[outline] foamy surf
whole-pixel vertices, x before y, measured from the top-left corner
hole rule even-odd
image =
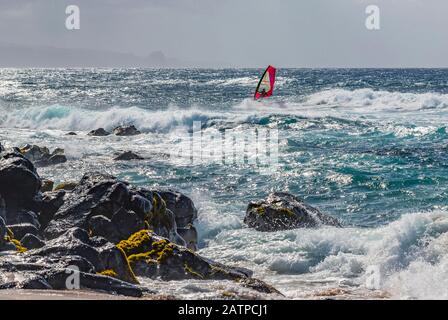
[[[319,291],[311,283],[322,283],[326,289],[339,288],[356,295],[372,295],[377,291],[382,291],[385,295],[396,298],[431,299],[448,299],[446,288],[448,253],[448,214],[445,210],[437,212],[409,214],[381,228],[358,228],[348,227],[342,228],[306,229],[269,233],[255,233],[249,229],[223,231],[210,241],[207,248],[201,250],[202,254],[230,263],[253,268],[258,276],[268,279],[281,279],[277,288],[291,298],[304,298]],[[366,286],[366,272],[371,266],[379,269],[380,287],[371,289]],[[299,283],[308,288],[299,290],[292,288],[288,279]]]
[[[280,70],[274,98],[256,102],[251,99],[260,70],[112,70],[56,70],[0,71],[0,143],[7,147],[22,146],[27,143],[65,150],[68,161],[51,167],[38,168],[39,176],[59,182],[76,181],[87,171],[99,171],[112,174],[141,187],[171,187],[181,191],[193,199],[200,213],[196,224],[200,238],[200,254],[224,263],[253,269],[256,276],[275,286],[290,299],[391,299],[447,298],[447,218],[446,123],[448,118],[446,82],[439,71],[417,70],[406,72],[358,70]],[[190,136],[194,121],[201,121],[202,133],[271,129],[279,129],[279,165],[276,171],[263,176],[255,166],[227,164],[205,161],[199,164],[186,164],[166,156],[172,148]],[[249,201],[263,199],[271,191],[285,191],[297,195],[323,212],[338,218],[345,228],[304,229],[261,234],[246,227],[242,220]],[[167,284],[143,278],[147,286],[156,286],[178,297],[193,298],[218,298],[231,292],[242,297],[247,293],[228,283],[221,285],[185,281]],[[87,132],[102,127],[109,131],[121,124],[134,124],[143,134],[131,137],[90,137]],[[380,289],[367,288],[369,267],[380,271]],[[144,160],[114,161],[116,154],[129,150],[138,153]],[[431,77],[434,72],[439,75],[429,84],[421,81],[422,76]],[[76,136],[66,135],[70,130],[76,132]]]

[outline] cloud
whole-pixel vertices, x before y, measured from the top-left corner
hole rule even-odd
[[[131,1],[113,0],[43,0],[39,1],[23,0],[0,0],[0,38],[2,42],[22,44],[29,46],[51,46],[65,48],[82,48],[127,53],[143,57],[159,49],[169,56],[201,65],[222,66],[258,66],[272,63],[280,66],[339,67],[447,66],[448,44],[446,40],[448,0],[374,0],[381,10],[381,30],[373,32],[365,28],[365,7],[373,2],[369,0],[275,0],[135,0]],[[81,31],[71,32],[65,29],[65,7],[69,4],[78,4],[81,9]]]

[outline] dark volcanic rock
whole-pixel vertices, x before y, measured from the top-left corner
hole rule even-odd
[[[33,203],[35,198],[41,187],[41,181],[33,164],[21,154],[14,152],[10,153],[3,153],[0,157],[0,196],[5,202],[7,212],[13,211],[18,208],[28,207]]]
[[[168,210],[174,213],[177,230],[178,234],[185,240],[187,247],[193,250],[196,250],[198,238],[196,229],[193,225],[193,221],[197,219],[197,210],[193,202],[190,198],[179,192],[174,190],[168,189],[162,190],[153,190],[156,194],[157,192],[164,201]]]
[[[59,290],[74,289],[68,287],[70,275],[79,275],[79,289],[86,289],[99,290],[111,293],[121,294],[138,297],[142,296],[142,291],[136,284],[138,283],[123,251],[103,238],[90,238],[86,231],[74,228],[57,238],[46,243],[43,247],[26,252],[10,260],[8,255],[0,256],[0,274],[13,273],[15,278],[24,279],[19,282],[12,282],[1,287],[4,288],[43,289],[52,289]],[[22,241],[31,246],[41,245],[36,238],[32,240],[33,235],[26,235]]]
[[[88,135],[93,136],[107,136],[111,134],[104,129],[102,128],[98,128],[100,129],[96,129],[89,132]]]
[[[56,212],[60,208],[64,202],[64,198],[66,193],[64,190],[59,191],[47,192],[43,194],[41,199],[36,205],[39,212],[39,223],[41,224],[41,228],[44,229],[46,228]]]
[[[39,219],[39,217],[35,212],[27,210],[22,209],[18,209],[14,211],[9,211],[7,217],[7,223],[13,225],[28,224],[33,225],[36,229],[40,229],[41,225]]]
[[[167,280],[186,279],[231,280],[263,293],[278,293],[275,289],[258,280],[251,278],[252,274],[250,270],[226,266],[202,257],[193,252],[196,248],[197,232],[192,223],[197,218],[197,211],[191,199],[173,190],[156,191],[132,187],[112,176],[98,173],[88,173],[69,190],[42,192],[41,181],[33,164],[21,154],[13,152],[0,154],[0,252],[0,289],[10,288],[35,289],[68,289],[67,282],[69,275],[76,271],[80,277],[79,288],[95,290],[140,297],[143,293],[134,274]],[[18,279],[4,283],[4,275]]]
[[[78,134],[74,132],[69,132],[65,135],[71,136],[75,136]]]
[[[122,240],[120,233],[118,229],[114,223],[108,218],[102,215],[98,215],[90,218],[88,223],[89,225],[89,230],[92,235],[102,237],[113,243],[117,243]]]
[[[6,224],[3,217],[0,216],[0,249],[5,243],[5,238],[7,234]]]
[[[134,211],[141,219],[145,220],[153,209],[153,193],[149,191],[144,192],[141,190],[132,190],[134,191],[131,197],[129,205],[129,209]]]
[[[300,199],[290,194],[278,192],[269,195],[267,199],[257,202],[251,202],[248,206],[244,220],[247,225],[259,231],[275,231],[299,228],[310,228],[325,225],[341,227],[337,219],[322,213],[317,209],[306,204]]]
[[[78,227],[92,231],[94,235],[102,236],[113,242],[127,238],[132,234],[146,227],[145,221],[156,233],[169,239],[178,244],[185,245],[185,241],[178,235],[174,214],[166,208],[166,204],[157,193],[140,189],[130,189],[128,185],[116,179],[115,177],[97,173],[91,173],[85,175],[72,191],[65,194],[63,203],[54,214],[44,231],[45,238],[53,238],[74,227]],[[104,216],[101,218],[96,218],[92,221],[90,220],[97,216]]]
[[[54,182],[52,180],[46,179],[42,179],[42,183],[41,190],[39,191],[43,192],[47,192],[52,191],[54,186]]]
[[[54,191],[64,190],[66,191],[70,191],[74,189],[75,189],[78,184],[77,182],[64,182],[59,184],[54,187]]]
[[[78,228],[74,228],[69,230],[59,237],[47,242],[45,246],[36,250],[30,251],[29,255],[32,257],[40,256],[50,261],[67,261],[67,257],[81,257],[90,263],[94,268],[96,272],[101,272],[107,270],[112,270],[117,274],[117,278],[132,283],[137,283],[133,273],[128,264],[123,252],[114,245],[103,238],[89,237],[87,231]],[[92,270],[83,270],[87,272]]]
[[[67,159],[65,155],[61,154],[54,154],[53,156],[52,154],[46,163],[46,165],[54,165],[67,162]]]
[[[177,230],[177,226],[174,213],[171,210],[167,209],[165,201],[161,197],[158,193],[153,193],[153,210],[150,212],[148,220],[149,228],[159,235],[166,238],[179,245],[186,246],[185,240],[178,234]]]
[[[175,280],[192,278],[215,279],[233,279],[247,277],[251,276],[250,271],[225,267],[224,265],[203,258],[184,247],[176,245],[148,230],[143,230],[131,236],[129,239],[120,242],[117,246],[124,251],[136,275],[145,276],[154,278],[159,276],[166,280]],[[158,268],[151,268],[155,265]]]
[[[186,246],[188,248],[191,250],[195,251],[197,250],[198,234],[196,228],[191,224],[188,225],[188,226],[181,228],[178,227],[177,230],[178,234],[185,240]]]
[[[131,151],[127,151],[120,154],[116,157],[115,156],[114,160],[119,161],[136,160],[143,160],[144,158]]]
[[[20,289],[40,289],[67,290],[67,280],[69,276],[75,272],[79,275],[79,289],[88,289],[127,296],[136,297],[141,297],[143,293],[141,289],[137,286],[111,277],[79,271],[68,268],[63,269],[58,269],[42,272],[38,275],[17,284],[16,287]]]
[[[104,237],[109,241],[115,243],[128,238],[136,232],[146,228],[144,221],[135,212],[121,208],[110,219],[102,215],[94,216],[89,219],[89,230],[91,231],[92,235]]]
[[[98,215],[103,215],[110,219],[114,213],[120,209],[129,205],[131,195],[130,194],[127,185],[121,182],[117,181],[115,177],[98,173],[85,174],[80,182],[71,192],[67,192],[64,197],[64,202],[60,208],[56,211],[53,218],[49,223],[45,230],[45,237],[52,238],[61,234],[72,227],[80,227],[87,230],[88,224],[88,220],[92,217]]]
[[[174,190],[169,189],[163,190],[157,190],[152,190],[158,193],[165,202],[167,209],[171,210],[175,214],[175,218],[178,228],[184,228],[193,223],[197,218],[197,210],[192,200],[183,194]]]
[[[54,165],[66,162],[68,160],[64,154],[64,150],[59,148],[56,149],[51,153],[48,148],[44,147],[40,147],[36,145],[26,145],[19,149],[21,154],[22,154],[28,159],[34,163],[38,167]]]
[[[115,212],[110,221],[115,225],[119,232],[121,240],[129,238],[131,235],[138,231],[145,229],[145,223],[135,212],[122,208]]]
[[[1,194],[0,195],[0,218],[3,218],[3,220],[6,220],[6,213],[7,215],[6,208],[6,203]]]
[[[34,225],[27,223],[23,223],[25,224],[21,224],[9,225],[7,226],[12,232],[14,234],[14,238],[17,239],[21,239],[27,234],[39,235],[39,230]]]
[[[128,240],[120,242],[117,246],[124,251],[133,270],[136,275],[152,278],[160,278],[164,280],[177,280],[190,279],[213,280],[231,280],[239,282],[249,287],[251,283],[253,289],[261,292],[278,294],[278,291],[261,281],[252,278],[252,271],[242,268],[230,267],[202,257],[187,248],[177,245],[147,230],[143,230],[131,236]]]
[[[129,125],[131,126],[120,126],[116,127],[113,131],[114,134],[118,136],[131,136],[141,134],[141,132],[133,125]]]
[[[45,244],[45,242],[37,236],[33,234],[28,233],[22,237],[20,241],[23,246],[29,250],[40,248],[44,246]]]

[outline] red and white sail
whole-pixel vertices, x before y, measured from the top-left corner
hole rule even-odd
[[[268,66],[259,82],[255,92],[254,97],[255,100],[272,96],[274,88],[276,72],[276,68],[272,66]]]

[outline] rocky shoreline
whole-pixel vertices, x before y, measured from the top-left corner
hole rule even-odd
[[[243,288],[251,290],[253,298],[264,299],[281,298],[282,294],[272,286],[254,278],[251,271],[244,268],[224,265],[196,254],[198,237],[194,224],[197,214],[197,210],[192,200],[184,194],[171,189],[143,188],[134,186],[113,176],[97,172],[86,172],[80,181],[54,186],[53,182],[40,177],[36,167],[53,165],[67,161],[61,148],[51,152],[46,148],[28,145],[24,147],[4,150],[0,143],[0,290],[67,290],[69,277],[75,273],[79,278],[79,289],[131,297],[159,298],[165,294],[140,283],[141,278],[168,281],[190,280],[215,281],[231,281]],[[246,213],[245,222],[249,227],[265,232],[299,228],[318,227],[322,225],[341,226],[338,221],[305,204],[298,198],[285,193],[273,193],[266,200],[250,203]],[[140,133],[134,126],[114,130],[115,135],[135,135]],[[137,160],[141,158],[129,154],[120,160]],[[94,130],[99,137],[106,134],[101,130]],[[234,294],[232,298],[244,298]]]

